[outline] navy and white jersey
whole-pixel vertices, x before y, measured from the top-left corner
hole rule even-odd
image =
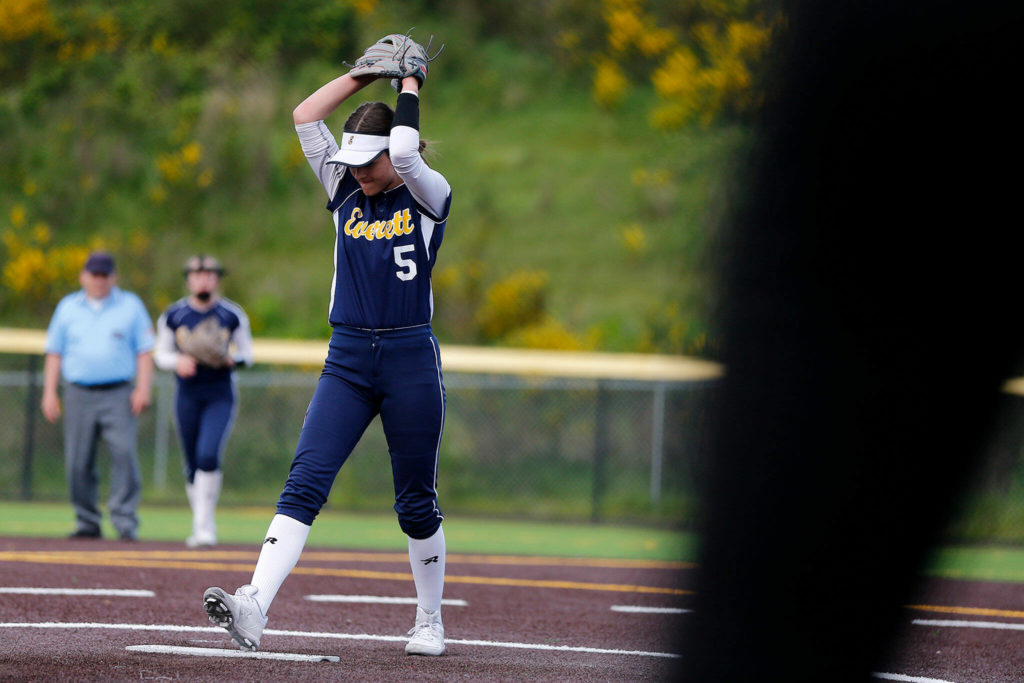
[[[158,320],[154,353],[154,362],[160,369],[173,372],[180,353],[181,344],[196,326],[209,319],[215,320],[217,325],[223,329],[229,340],[229,348],[236,365],[251,365],[253,361],[252,340],[248,317],[240,305],[220,296],[208,310],[203,311],[192,308],[187,297],[177,301],[167,308]],[[231,380],[232,367],[215,368],[198,363],[196,374],[187,378],[177,378],[184,385],[194,385]]]
[[[426,165],[418,152],[419,132],[413,126],[397,125],[390,130],[390,159],[403,184],[368,198],[344,165],[326,163],[338,150],[338,143],[323,121],[297,124],[296,129],[306,157],[330,197],[327,209],[332,212],[336,231],[334,272],[328,321],[332,324],[371,329],[399,328],[430,323],[433,311],[431,273],[443,236],[451,201],[451,188],[443,175]],[[406,93],[400,97],[416,97]]]

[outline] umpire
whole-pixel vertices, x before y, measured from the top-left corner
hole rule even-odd
[[[111,521],[123,541],[136,540],[138,521],[136,510],[141,496],[141,479],[137,456],[137,416],[150,404],[154,338],[152,319],[136,294],[118,289],[114,258],[107,252],[97,251],[90,254],[78,276],[82,289],[63,298],[56,308],[48,328],[45,345],[44,385],[41,406],[45,418],[54,424],[62,414],[58,386],[61,375],[64,379],[64,425],[66,474],[78,525],[70,538],[101,538],[101,513],[98,506],[97,446],[101,438],[107,445],[111,459],[111,479],[108,505]]]

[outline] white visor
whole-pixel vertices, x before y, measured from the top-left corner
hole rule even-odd
[[[384,151],[389,147],[389,136],[354,133],[346,131],[343,135],[339,150],[326,162],[345,165],[351,167],[360,167],[370,164]]]

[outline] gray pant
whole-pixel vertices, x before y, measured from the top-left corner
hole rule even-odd
[[[94,390],[67,383],[64,393],[65,466],[72,504],[75,510],[78,530],[93,532],[100,529],[101,515],[97,505],[98,488],[97,448],[101,439],[106,443],[110,458],[110,494],[108,504],[111,521],[119,534],[134,536],[138,525],[136,511],[141,495],[141,478],[137,455],[137,421],[131,410],[130,398],[133,387],[129,384],[112,389]]]

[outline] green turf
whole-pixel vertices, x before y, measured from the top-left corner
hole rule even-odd
[[[934,553],[928,565],[927,574],[945,578],[1008,582],[1024,582],[1024,548],[1016,547],[984,546],[947,546]]]
[[[657,528],[454,518],[445,521],[445,531],[450,552],[690,561],[697,560],[696,537],[690,533]],[[944,578],[1024,583],[1024,548],[1016,547],[951,545],[936,549],[924,570],[925,574]],[[313,527],[309,541],[310,546],[323,547],[404,551],[407,544],[393,515],[358,514],[327,510],[323,512]],[[62,537],[71,530],[74,519],[69,505],[57,503],[29,503],[0,501],[0,536]],[[262,507],[222,507],[218,513],[221,542],[259,545],[274,511],[272,506]],[[140,510],[142,540],[179,541],[189,534],[190,513],[182,507],[143,506]],[[107,537],[114,537],[113,529],[105,522],[104,532]]]
[[[483,553],[692,561],[696,554],[693,534],[664,529],[602,525],[499,521],[475,519],[448,519],[444,524],[449,553]],[[313,526],[308,542],[310,546],[405,551],[406,541],[393,515],[377,515],[324,511]],[[69,504],[0,502],[0,536],[63,537],[73,529],[73,515]],[[219,536],[223,543],[248,543],[259,547],[274,510],[272,506],[264,507],[224,507],[218,511]],[[180,541],[189,534],[191,514],[183,507],[141,506],[140,540]],[[104,523],[104,535],[111,538],[116,535],[108,523]]]

